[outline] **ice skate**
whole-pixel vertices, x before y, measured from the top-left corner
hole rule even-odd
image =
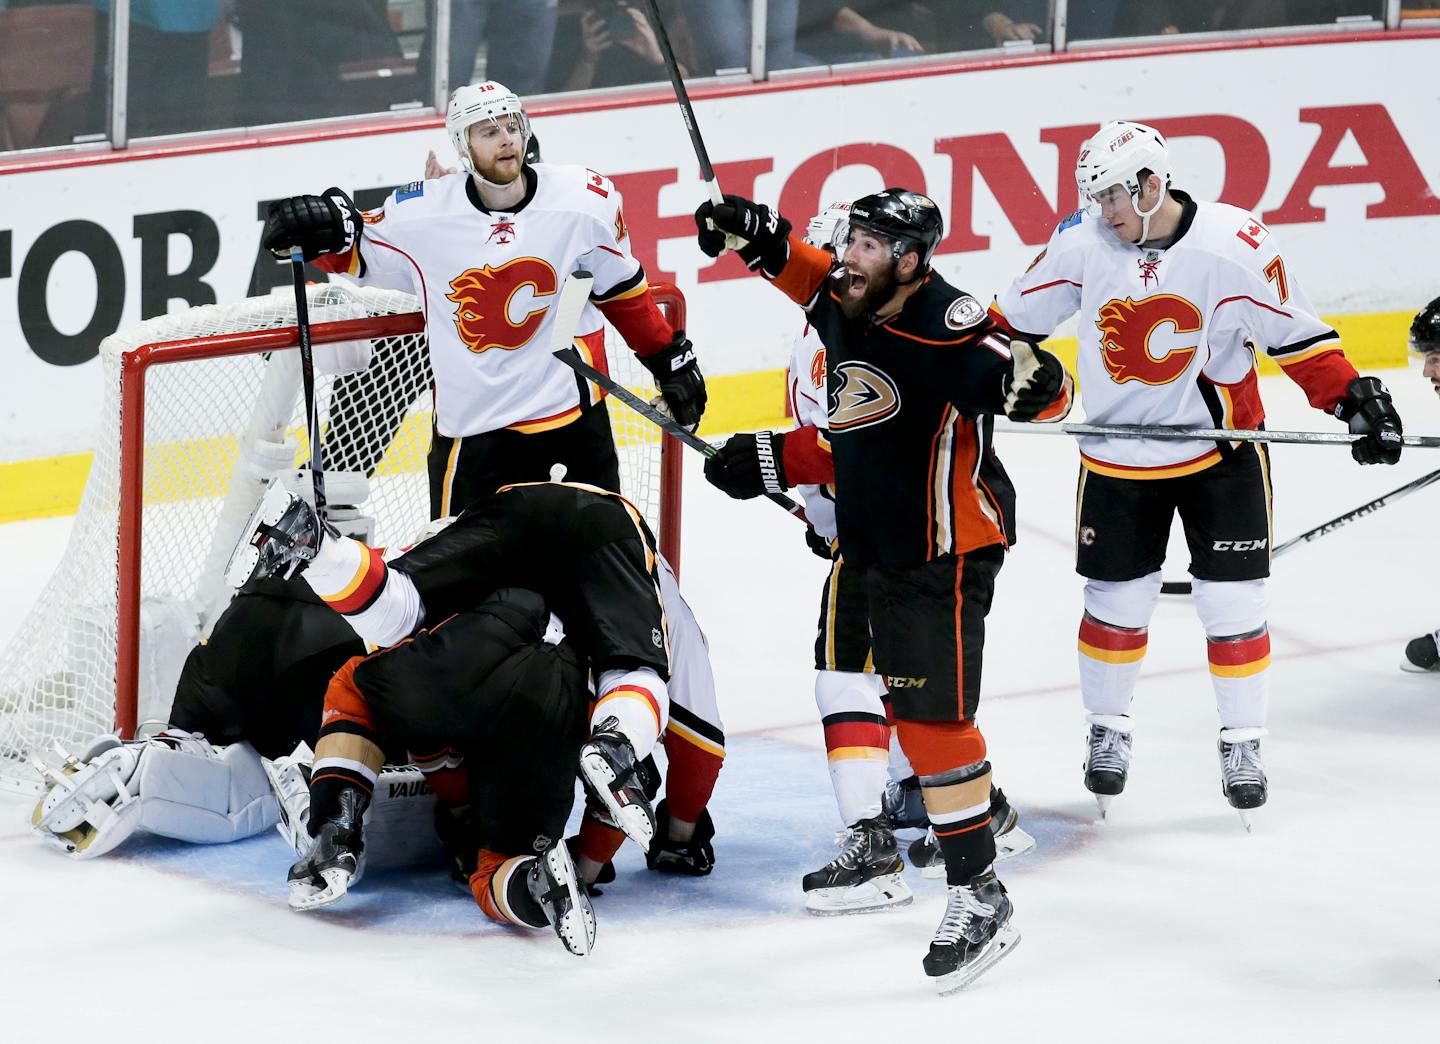
[[[609,815],[625,834],[647,851],[655,835],[655,816],[646,792],[633,745],[618,729],[618,719],[612,716],[599,723],[591,737],[582,747],[580,757],[580,774],[588,793]]]
[[[824,867],[805,875],[802,882],[807,910],[816,916],[868,912],[907,905],[913,901],[913,894],[900,876],[904,869],[904,861],[899,856],[893,831],[883,817],[859,820],[840,835],[841,850],[838,856]]]
[[[311,911],[339,902],[362,877],[364,868],[363,815],[370,802],[369,795],[354,787],[345,787],[338,796],[338,811],[319,826],[308,852],[290,868],[288,878],[290,907],[298,911]]]
[[[275,828],[299,856],[303,856],[313,842],[308,831],[310,800],[309,788],[311,767],[314,757],[311,747],[302,742],[292,753],[272,760],[262,758],[262,766],[276,796],[279,807],[279,818]]]
[[[923,963],[926,974],[932,977],[939,993],[945,995],[963,989],[1014,949],[1021,937],[1011,923],[1013,907],[1003,886],[991,868],[966,884],[949,886],[946,910]]]
[[[1232,806],[1238,812],[1247,832],[1252,830],[1248,812],[1265,805],[1268,794],[1268,783],[1260,753],[1259,740],[1268,733],[1264,728],[1221,729],[1218,745],[1222,774],[1222,792]]]
[[[713,870],[715,859],[713,845],[714,827],[708,811],[703,809],[691,838],[687,842],[669,838],[669,815],[666,802],[662,800],[656,811],[656,835],[646,855],[647,867],[653,871],[691,876],[706,876]]]
[[[929,823],[918,777],[913,775],[901,781],[887,780],[882,799],[882,810],[894,829],[928,829]]]
[[[1086,714],[1090,726],[1086,743],[1086,758],[1084,764],[1084,780],[1086,788],[1095,796],[1102,820],[1106,818],[1110,801],[1125,789],[1131,755],[1131,721],[1127,715]]]
[[[250,580],[267,578],[278,574],[287,579],[299,573],[318,551],[324,528],[313,506],[283,486],[278,478],[271,481],[243,529],[241,539],[232,552],[225,571],[227,583],[237,589]]]
[[[1009,803],[1001,789],[992,786],[990,828],[994,837],[996,848],[995,862],[999,862],[1028,852],[1036,846],[1035,838],[1018,826],[1018,814]],[[908,861],[920,870],[926,879],[943,879],[946,873],[944,856],[939,847],[932,829],[927,829],[926,835],[912,843],[907,852]]]
[[[1437,645],[1437,633],[1433,632],[1411,640],[1405,648],[1404,659],[1399,665],[1401,670],[1413,673],[1440,673],[1440,645]]]
[[[526,884],[531,896],[542,909],[547,920],[569,952],[577,956],[586,957],[593,948],[596,932],[596,921],[587,891],[573,865],[568,845],[563,841],[558,841],[535,858],[527,872]]]

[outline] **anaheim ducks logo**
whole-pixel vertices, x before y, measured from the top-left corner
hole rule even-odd
[[[1119,385],[1135,379],[1147,385],[1163,385],[1178,379],[1187,369],[1197,350],[1198,344],[1179,345],[1169,348],[1158,356],[1152,351],[1151,342],[1161,327],[1169,324],[1173,329],[1169,337],[1188,341],[1193,339],[1179,336],[1196,333],[1202,329],[1202,315],[1194,304],[1177,295],[1161,294],[1137,302],[1130,298],[1109,300],[1100,310],[1097,325],[1101,334],[1101,345],[1104,364],[1113,381]]]
[[[455,323],[458,334],[470,351],[478,354],[493,348],[514,350],[522,347],[532,339],[544,321],[548,303],[539,300],[556,294],[558,283],[555,269],[543,260],[532,257],[521,257],[494,268],[469,269],[451,281],[447,299],[456,303]],[[518,293],[527,286],[531,291],[534,308],[516,322],[511,317],[511,306]]]
[[[826,359],[826,349],[822,346],[814,354],[811,361],[809,370],[811,383],[814,388],[824,388],[827,382]]]
[[[836,432],[855,429],[883,422],[898,412],[901,404],[898,388],[886,374],[869,364],[857,362],[847,362],[839,365],[832,375],[834,379],[828,405],[830,432]]]

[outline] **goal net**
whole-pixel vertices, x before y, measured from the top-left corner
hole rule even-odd
[[[100,347],[104,397],[93,463],[62,561],[0,658],[0,787],[33,790],[41,779],[28,760],[60,746],[69,749],[108,729],[166,717],[185,658],[229,601],[222,574],[230,551],[269,477],[309,461],[293,290],[224,305],[203,306],[149,320],[108,337]],[[411,542],[430,519],[426,458],[432,425],[431,375],[422,318],[412,295],[335,282],[308,287],[322,448],[332,519],[381,545]],[[624,493],[644,512],[667,558],[679,565],[679,446],[614,398],[609,400]],[[651,377],[610,327],[599,367],[647,400],[656,394]],[[672,286],[654,286],[659,305],[678,329],[684,325],[684,299]]]

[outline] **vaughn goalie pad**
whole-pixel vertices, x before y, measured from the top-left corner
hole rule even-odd
[[[254,835],[277,822],[279,808],[256,752],[246,743],[216,749],[201,737],[175,730],[145,740],[122,743],[112,736],[99,737],[78,757],[70,758],[59,772],[50,771],[51,783],[32,814],[32,828],[45,840],[75,859],[89,859],[108,853],[138,829],[192,843],[223,843]]]

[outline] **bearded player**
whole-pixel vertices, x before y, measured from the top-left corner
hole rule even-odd
[[[415,182],[394,192],[380,209],[363,215],[340,189],[277,201],[268,211],[263,244],[281,256],[297,245],[319,267],[373,286],[409,291],[422,302],[435,385],[435,425],[428,461],[432,518],[453,515],[507,483],[546,480],[554,463],[565,464],[568,478],[620,493],[618,463],[606,408],[599,391],[549,354],[556,296],[569,273],[582,268],[595,275],[591,304],[582,315],[574,344],[585,360],[605,370],[604,315],[655,377],[666,407],[678,422],[693,429],[705,409],[705,386],[690,341],[666,322],[649,290],[643,268],[633,256],[619,191],[607,178],[585,167],[524,162],[531,128],[518,96],[494,81],[460,87],[452,95],[445,122],[463,169],[435,180]]]
[[[996,300],[992,315],[1015,336],[1040,340],[1071,314],[1079,316],[1079,364],[1088,421],[1099,424],[1157,424],[1261,429],[1265,418],[1257,378],[1257,355],[1262,352],[1303,388],[1311,405],[1342,420],[1358,435],[1351,452],[1360,464],[1395,463],[1400,457],[1402,423],[1381,380],[1359,376],[1345,356],[1337,332],[1316,316],[1273,232],[1246,211],[1221,203],[1199,202],[1172,186],[1169,150],[1160,133],[1140,123],[1108,123],[1082,146],[1075,170],[1084,209],[1061,222],[1041,254]],[[1195,606],[1206,633],[1207,652],[1221,728],[1218,742],[1223,795],[1241,815],[1266,803],[1268,784],[1259,745],[1267,731],[1269,646],[1265,589],[1271,558],[1271,468],[1264,444],[1132,439],[1082,436],[1077,522],[1077,570],[1086,579],[1079,645],[1081,688],[1089,728],[1083,780],[1103,809],[1125,787],[1132,745],[1131,702],[1156,605],[1171,520],[1178,511],[1189,548]]]

